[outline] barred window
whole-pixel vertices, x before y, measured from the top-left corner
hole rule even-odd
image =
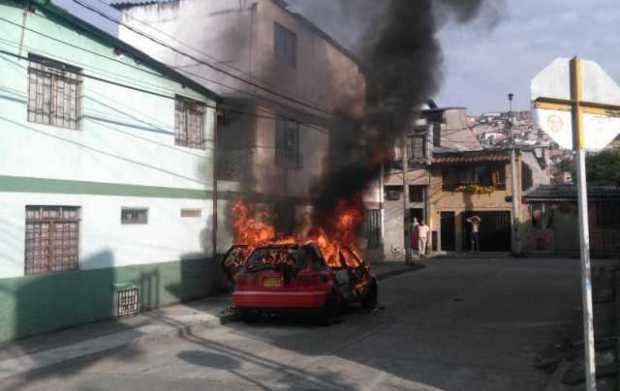
[[[422,136],[417,135],[415,136],[410,136],[408,139],[408,156],[409,160],[414,162],[423,161],[426,159],[426,138],[423,134]]]
[[[382,222],[381,215],[381,210],[377,209],[370,209],[366,211],[365,218],[365,222],[364,226],[366,235],[368,241],[366,246],[370,249],[380,248],[382,244],[382,232],[381,226]]]
[[[79,129],[80,103],[79,105],[81,82],[81,69],[73,66],[32,54],[28,54],[30,62],[28,70],[28,121],[71,129]]]
[[[203,103],[190,99],[179,96],[177,96],[175,102],[175,141],[176,145],[199,149],[205,149],[205,131],[204,133],[206,107]]]
[[[80,208],[67,206],[26,206],[26,213],[25,270],[25,274],[36,274],[54,272],[59,272],[79,269],[79,236]]]
[[[291,66],[292,67],[296,67],[297,61],[297,35],[278,23],[274,23],[274,48],[276,57],[279,61]]]
[[[276,119],[276,165],[279,167],[291,169],[300,169],[303,165],[302,158],[300,152],[300,131],[298,123],[281,118]]]
[[[121,208],[121,224],[125,225],[134,224],[148,224],[148,208]]]

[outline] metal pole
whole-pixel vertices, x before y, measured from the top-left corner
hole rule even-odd
[[[405,261],[408,265],[411,261],[411,248],[408,242],[410,241],[409,228],[409,210],[408,206],[409,200],[409,188],[407,180],[408,164],[408,150],[407,139],[408,135],[407,133],[403,136],[402,143],[402,157],[403,179],[403,219],[404,227],[403,231],[404,241],[403,240],[405,251]]]
[[[587,183],[586,174],[582,109],[580,105],[582,98],[581,60],[576,57],[570,61],[571,81],[571,97],[574,102],[572,114],[574,137],[574,144],[576,151],[576,163],[578,195],[579,228],[581,268],[582,302],[583,318],[586,386],[588,391],[596,391],[595,342],[594,338],[591,272],[589,241],[589,229]]]
[[[519,201],[517,183],[517,168],[516,149],[513,129],[513,114],[512,105],[514,96],[513,92],[508,94],[509,104],[509,114],[508,119],[511,144],[511,181],[512,203],[512,217],[511,221],[512,231],[512,252],[518,254],[520,251],[519,238],[518,234],[519,224],[519,210],[518,203]]]
[[[212,176],[213,174],[212,183],[213,192],[212,231],[212,254],[214,262],[217,262],[217,242],[218,234],[217,236],[218,228],[218,192],[217,173],[218,149],[218,139],[217,135],[220,122],[219,119],[220,113],[216,110],[215,113],[213,139],[213,153]]]

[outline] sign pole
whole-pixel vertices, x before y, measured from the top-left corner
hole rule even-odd
[[[591,271],[589,236],[588,202],[586,173],[583,125],[583,114],[581,105],[583,92],[581,69],[581,60],[575,56],[570,62],[571,86],[571,97],[573,101],[572,116],[576,157],[579,223],[582,299],[584,338],[586,381],[587,391],[596,391],[595,345],[593,323],[593,313]]]

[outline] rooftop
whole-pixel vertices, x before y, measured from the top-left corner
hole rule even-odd
[[[433,151],[433,155],[432,164],[439,164],[449,165],[456,164],[466,164],[490,162],[510,162],[510,155],[509,151],[500,150],[496,151],[487,151],[483,150],[477,151],[449,151],[445,149],[441,149],[435,148]]]
[[[523,197],[525,201],[530,202],[553,201],[576,201],[577,197],[577,190],[575,185],[569,185],[560,184],[556,185],[542,185],[530,191]],[[620,200],[620,187],[614,186],[588,186],[588,198],[591,200]]]

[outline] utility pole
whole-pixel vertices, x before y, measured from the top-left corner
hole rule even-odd
[[[508,126],[508,131],[510,132],[511,148],[511,181],[512,203],[512,217],[511,221],[512,229],[512,252],[516,254],[520,253],[520,246],[518,233],[520,220],[519,215],[519,207],[518,203],[520,197],[517,197],[518,192],[517,175],[517,165],[515,139],[513,129],[513,104],[514,94],[509,92],[508,97],[509,103]]]
[[[411,235],[409,233],[409,210],[408,206],[409,200],[409,188],[407,180],[408,166],[408,142],[407,144],[408,133],[404,133],[402,141],[402,154],[403,182],[403,221],[404,227],[403,232],[404,240],[403,242],[405,250],[405,263],[410,264],[412,260],[411,253],[411,249],[409,243]]]

